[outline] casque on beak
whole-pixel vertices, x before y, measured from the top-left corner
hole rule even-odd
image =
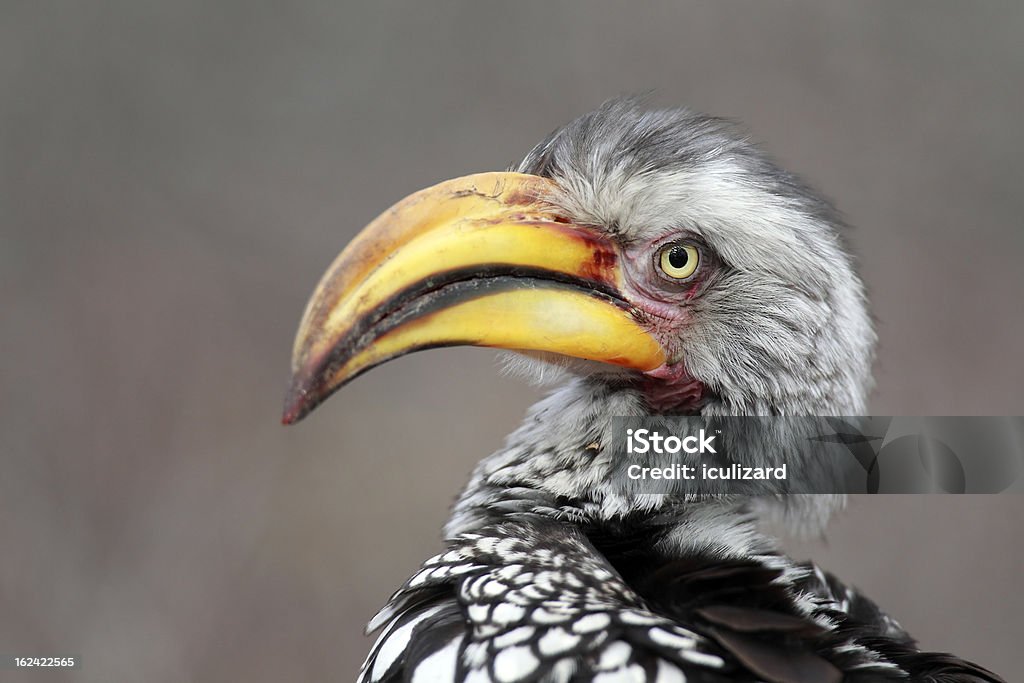
[[[495,172],[472,175],[440,183],[403,199],[367,226],[340,254],[321,279],[308,304],[294,343],[291,379],[282,421],[294,424],[344,384],[373,367],[410,352],[442,346],[469,345],[529,351],[545,351],[646,371],[662,366],[666,357],[660,345],[637,323],[633,308],[620,293],[621,277],[615,245],[594,231],[568,222],[546,202],[552,190],[551,180],[531,175]]]

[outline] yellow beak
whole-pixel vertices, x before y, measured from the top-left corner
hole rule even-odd
[[[615,245],[593,231],[567,222],[544,200],[551,195],[551,180],[517,173],[484,173],[451,180],[406,197],[367,226],[334,261],[312,295],[297,333],[292,360],[292,380],[283,415],[284,424],[295,423],[345,383],[373,367],[410,352],[442,346],[469,345],[556,353],[645,371],[659,367],[666,359],[660,345],[638,324],[633,307],[620,295],[621,276]]]

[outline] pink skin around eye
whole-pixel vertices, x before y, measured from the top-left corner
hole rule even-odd
[[[685,303],[699,295],[708,278],[714,271],[714,264],[702,250],[701,256],[702,260],[691,280],[675,283],[657,272],[653,256],[669,242],[663,239],[631,247],[620,254],[624,275],[623,292],[632,303],[658,320],[656,324],[662,328],[666,322],[672,325],[684,325],[688,316]]]
[[[624,267],[624,295],[637,307],[648,314],[647,326],[656,338],[670,340],[679,336],[679,330],[689,322],[690,308],[685,304],[700,294],[706,281],[715,270],[710,258],[701,263],[692,279],[675,287],[656,272],[652,254],[661,247],[657,242],[628,249],[621,257]],[[645,399],[652,410],[665,413],[691,413],[699,410],[705,395],[705,385],[689,375],[683,361],[665,364],[645,373],[641,385]]]

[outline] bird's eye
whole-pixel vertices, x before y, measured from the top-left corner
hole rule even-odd
[[[699,263],[699,252],[696,247],[688,244],[673,244],[662,249],[658,260],[661,269],[670,279],[681,280],[690,277],[696,270]]]

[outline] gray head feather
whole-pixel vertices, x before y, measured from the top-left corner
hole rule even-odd
[[[560,128],[530,152],[515,170],[553,178],[559,190],[550,200],[571,219],[607,232],[622,244],[642,244],[676,232],[699,236],[720,263],[719,271],[701,295],[687,302],[686,324],[678,327],[673,353],[708,391],[700,412],[706,415],[857,415],[865,412],[875,340],[862,285],[840,238],[845,227],[831,206],[790,173],[783,171],[729,122],[680,109],[643,111],[634,100],[616,100]],[[518,487],[580,502],[571,514],[617,515],[630,508],[665,505],[609,488],[606,455],[587,448],[607,436],[611,416],[647,411],[638,389],[586,364],[558,359],[562,374],[578,375],[535,408],[503,449],[479,466],[448,528],[455,532],[480,522],[475,516],[502,488]],[[823,519],[839,500],[800,496],[809,500],[794,507],[800,520]],[[519,363],[552,370],[548,361],[533,359]]]

